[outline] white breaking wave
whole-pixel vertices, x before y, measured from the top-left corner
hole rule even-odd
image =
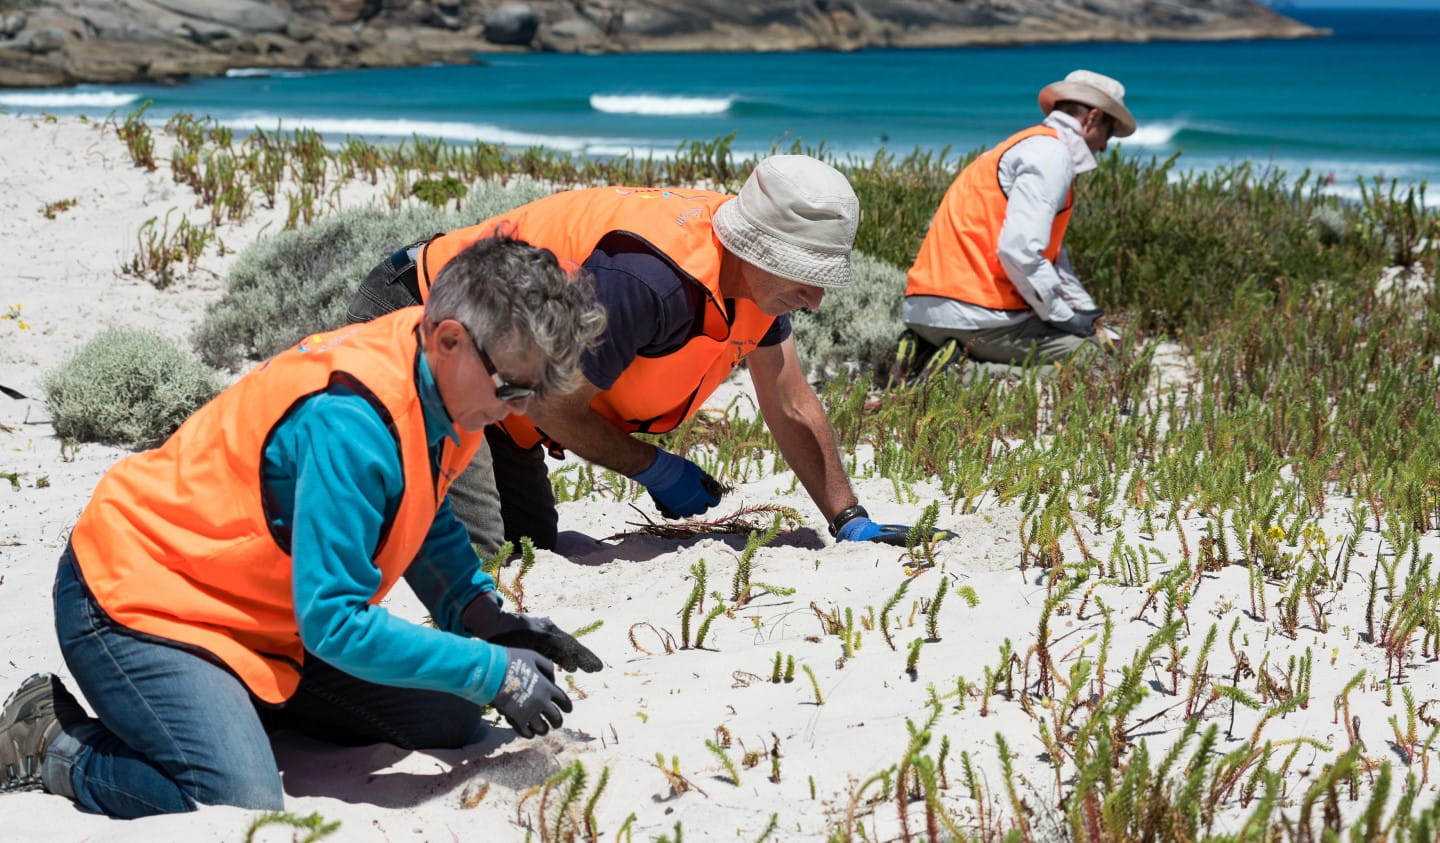
[[[111,91],[84,91],[67,90],[43,92],[0,93],[0,105],[21,108],[117,108],[134,102],[140,98],[139,94]]]
[[[1125,138],[1116,138],[1112,142],[1125,146],[1162,146],[1170,144],[1177,133],[1187,127],[1182,122],[1168,123],[1140,124],[1134,134]]]
[[[284,70],[265,68],[246,67],[248,68],[228,68],[224,76],[228,78],[299,78],[307,75],[304,71]]]
[[[728,111],[734,101],[735,97],[704,97],[670,96],[651,94],[594,94],[588,99],[593,110],[608,113],[671,116],[687,116],[711,114],[722,114]]]
[[[276,115],[253,114],[220,120],[222,125],[242,132],[259,128],[270,132],[278,126],[284,130],[308,128],[326,135],[328,141],[337,141],[345,135],[368,137],[405,138],[416,136],[469,143],[477,141],[514,147],[540,146],[570,152],[606,155],[615,153],[610,150],[650,149],[655,144],[646,140],[618,138],[598,138],[518,132],[487,124],[440,121],[300,117],[284,118]]]

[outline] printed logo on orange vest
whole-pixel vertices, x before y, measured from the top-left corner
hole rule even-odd
[[[737,363],[753,351],[758,347],[757,341],[751,340],[731,340],[730,343],[733,347],[734,356],[733,359]]]
[[[343,342],[364,323],[357,323],[356,325],[340,330],[331,335],[323,344],[311,348],[309,344],[319,340],[322,335],[309,335],[297,345],[297,351],[301,353],[314,352],[324,352]]]

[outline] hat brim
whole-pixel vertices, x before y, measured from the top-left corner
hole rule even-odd
[[[1114,137],[1128,137],[1136,131],[1136,122],[1130,111],[1121,103],[1094,86],[1081,82],[1065,81],[1061,80],[1047,86],[1039,93],[1039,104],[1043,113],[1047,115],[1052,111],[1057,103],[1064,101],[1076,101],[1094,108],[1098,108],[1114,119],[1116,124]]]
[[[714,232],[723,246],[739,258],[781,278],[814,286],[829,288],[842,288],[850,286],[852,279],[849,253],[824,252],[793,244],[767,233],[744,218],[739,209],[739,203],[733,199],[719,206],[713,217]]]

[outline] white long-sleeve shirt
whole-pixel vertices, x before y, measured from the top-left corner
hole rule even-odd
[[[1044,125],[1057,129],[1058,137],[1034,136],[1017,143],[999,159],[998,181],[1008,198],[1005,220],[999,236],[998,258],[1006,273],[1032,311],[999,310],[936,296],[906,296],[901,313],[905,322],[959,330],[980,330],[1013,325],[1035,316],[1050,322],[1065,321],[1078,309],[1095,309],[1095,303],[1074,273],[1064,248],[1053,264],[1042,253],[1049,244],[1054,218],[1064,208],[1075,176],[1096,168],[1096,160],[1082,137],[1079,121],[1058,110],[1045,117]]]

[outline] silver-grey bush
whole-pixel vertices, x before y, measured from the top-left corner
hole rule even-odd
[[[424,207],[395,212],[372,207],[342,212],[301,229],[281,232],[244,250],[228,277],[226,295],[210,307],[191,340],[203,360],[214,367],[235,371],[247,362],[267,358],[314,332],[343,326],[346,306],[363,278],[378,262],[402,246],[423,238],[472,224],[547,194],[550,190],[529,179],[515,179],[507,186],[488,183],[475,186],[461,212],[450,212]]]
[[[84,441],[139,448],[157,444],[175,430],[191,413],[217,394],[224,387],[224,379],[168,340],[150,332],[112,328],[95,337],[66,362],[46,375],[43,382],[46,404],[58,435]]]
[[[828,377],[850,364],[857,373],[867,377],[888,370],[898,337],[904,326],[900,318],[900,308],[906,281],[905,271],[863,253],[855,252],[852,256],[853,284],[848,288],[828,291],[820,307],[814,312],[802,311],[792,315],[793,330],[801,360],[811,377]]]

